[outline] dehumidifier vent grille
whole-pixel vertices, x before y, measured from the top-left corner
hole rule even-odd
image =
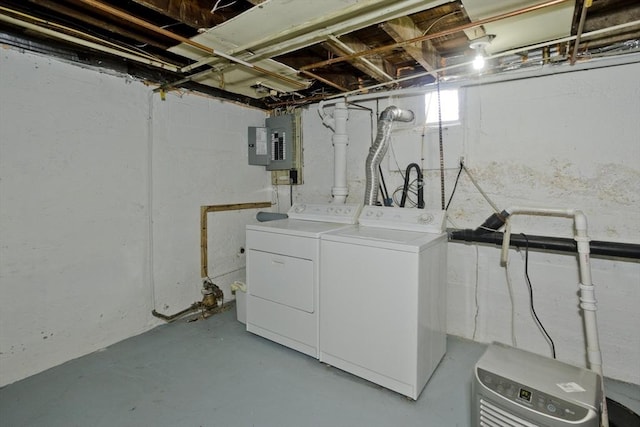
[[[517,416],[502,409],[488,401],[481,398],[480,401],[480,426],[495,427],[538,427],[538,424],[533,424]]]

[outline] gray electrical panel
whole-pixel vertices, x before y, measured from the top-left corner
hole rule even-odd
[[[283,114],[266,118],[264,126],[248,127],[248,164],[253,165],[265,166],[266,170],[272,171],[272,185],[302,184],[302,151],[301,112],[297,110],[292,113]]]
[[[283,116],[268,117],[266,121],[268,144],[269,162],[266,166],[266,170],[281,170],[292,169],[294,166],[293,162],[294,156],[293,148],[295,139],[294,130],[294,115],[281,115]]]

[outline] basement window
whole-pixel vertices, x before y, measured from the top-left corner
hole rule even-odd
[[[459,124],[459,108],[458,89],[452,89],[450,90],[440,90],[440,98],[442,122],[443,125]],[[437,90],[426,94],[425,97],[425,106],[426,126],[439,126],[438,95]]]

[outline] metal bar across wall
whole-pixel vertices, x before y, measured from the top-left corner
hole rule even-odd
[[[208,241],[207,218],[208,213],[214,212],[249,209],[255,209],[271,207],[272,206],[271,202],[251,202],[249,203],[229,204],[215,205],[201,206],[200,211],[201,244],[201,278],[208,277]]]

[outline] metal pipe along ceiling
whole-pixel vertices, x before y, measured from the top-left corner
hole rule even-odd
[[[357,52],[352,54],[330,59],[301,67],[300,70],[306,70],[323,67],[329,65],[383,52],[415,43],[446,36],[468,29],[476,27],[493,22],[535,11],[566,2],[571,0],[552,0],[536,5],[527,7],[480,20],[466,24],[450,29],[430,34],[417,37],[400,42],[364,51]]]
[[[0,20],[11,24],[62,40],[75,44],[91,48],[105,53],[114,55],[134,61],[175,72],[178,71],[178,67],[174,65],[159,60],[136,54],[131,53],[77,37],[47,28],[2,14],[0,14]],[[16,12],[12,10],[0,6],[0,10],[10,12]]]
[[[226,54],[194,41],[147,22],[143,20],[128,14],[120,10],[94,0],[77,0],[80,2],[88,5],[134,24],[141,26],[144,28],[185,44],[192,46],[208,54],[218,56],[246,67],[254,70],[262,74],[270,76],[301,88],[307,87],[303,83],[286,77]]]

